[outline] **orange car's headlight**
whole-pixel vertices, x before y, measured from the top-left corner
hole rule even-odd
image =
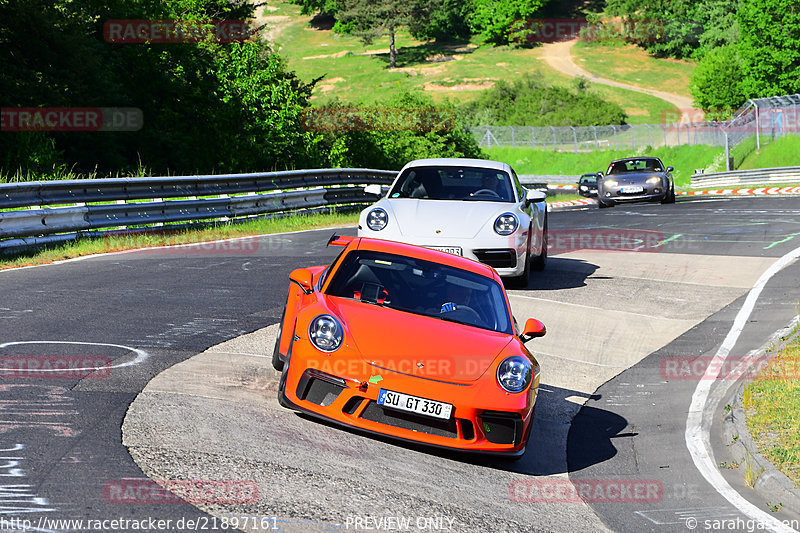
[[[527,389],[531,382],[533,377],[532,367],[529,361],[523,357],[519,356],[511,356],[502,361],[498,367],[497,372],[497,380],[501,387],[508,392],[513,393],[518,393]]]
[[[336,318],[328,314],[323,314],[314,318],[309,325],[309,338],[315,347],[324,352],[332,352],[338,349],[342,343],[344,332],[342,325]]]

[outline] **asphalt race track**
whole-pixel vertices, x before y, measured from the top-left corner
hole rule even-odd
[[[712,356],[718,351],[752,287],[776,260],[800,246],[800,200],[793,198],[722,198],[653,205],[574,210],[550,213],[551,257],[547,270],[533,276],[528,289],[508,291],[519,323],[531,315],[547,324],[548,336],[527,343],[542,363],[543,382],[529,449],[521,461],[488,460],[393,443],[333,427],[280,408],[276,400],[277,376],[268,361],[292,268],[327,263],[339,250],[324,247],[331,229],[195,246],[111,254],[40,267],[0,272],[0,391],[0,430],[4,486],[0,494],[0,530],[22,531],[21,520],[30,520],[29,531],[158,531],[230,530],[235,516],[240,530],[330,531],[378,529],[444,531],[674,531],[702,530],[712,520],[748,519],[696,469],[685,440],[688,411],[702,374],[674,375],[669,363]],[[737,359],[756,349],[798,314],[800,266],[794,261],[767,282],[729,356]],[[717,464],[727,453],[718,428],[725,404],[709,404],[710,441]],[[720,469],[725,480],[758,509],[769,510],[737,470]],[[33,361],[45,365],[67,360],[74,369],[26,374],[18,366]],[[146,479],[163,479],[197,505],[169,497]],[[576,499],[565,487],[591,488],[592,494]],[[733,384],[730,379],[711,388],[714,399]],[[771,516],[781,519],[799,518],[785,507]],[[622,486],[631,496],[605,503]]]

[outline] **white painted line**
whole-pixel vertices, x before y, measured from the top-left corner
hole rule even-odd
[[[573,362],[595,366],[607,368],[626,369],[630,367],[630,365],[611,365],[600,363],[591,362],[583,360],[570,358],[549,353],[533,349],[531,351],[535,357],[537,355],[542,355],[568,361]]]
[[[261,354],[257,354],[241,352],[216,351],[215,351],[212,349],[203,353],[212,354],[219,354],[236,355],[240,355],[253,357],[271,359],[271,355],[269,356]]]
[[[148,352],[138,349],[122,345],[103,343],[82,342],[74,341],[16,341],[0,344],[0,349],[10,346],[18,345],[39,344],[65,344],[76,345],[101,346],[118,348],[130,351],[137,354],[136,358],[130,361],[109,366],[108,369],[121,368],[139,364],[145,361],[150,355]],[[89,367],[91,368],[70,368],[69,371],[90,371],[105,370],[106,368]],[[64,369],[36,369],[36,372],[64,372]]]
[[[723,367],[724,362],[735,345],[747,322],[764,287],[773,276],[800,256],[800,248],[796,248],[773,263],[760,277],[750,291],[742,307],[736,316],[733,325],[703,376],[699,381],[692,398],[686,423],[685,440],[688,450],[697,469],[715,490],[745,515],[776,532],[791,532],[796,531],[773,516],[752,504],[729,485],[719,471],[711,455],[710,432],[712,412],[705,418],[707,403],[711,389]]]

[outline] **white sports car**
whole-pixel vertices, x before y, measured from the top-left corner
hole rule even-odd
[[[507,164],[493,161],[470,159],[424,159],[413,161],[404,166],[385,197],[360,213],[358,235],[419,245],[471,258],[495,268],[500,275],[526,286],[531,270],[543,270],[547,257],[547,215],[544,192],[524,189],[513,169]],[[370,186],[365,190],[380,194],[380,186]]]

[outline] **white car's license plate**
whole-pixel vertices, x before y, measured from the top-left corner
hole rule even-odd
[[[433,246],[432,246],[427,248],[448,253],[461,256],[462,254],[462,248],[460,247]]]
[[[624,186],[620,188],[620,192],[623,193],[631,194],[636,193],[640,193],[644,191],[644,188],[641,186]]]
[[[385,407],[432,417],[442,419],[450,419],[453,405],[442,402],[409,395],[384,389],[380,389],[377,403]]]

